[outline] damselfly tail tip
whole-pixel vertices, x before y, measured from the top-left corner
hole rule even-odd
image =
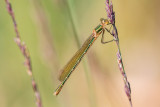
[[[58,90],[57,88],[53,94],[55,96],[57,96],[60,92],[62,90],[58,88]]]
[[[61,90],[58,86],[58,90],[57,88],[53,94],[55,96],[57,96],[60,92]]]
[[[60,93],[56,91],[52,94],[55,96],[56,96]]]
[[[53,94],[53,95],[57,96],[60,92],[63,86],[62,84],[59,86],[58,87]]]

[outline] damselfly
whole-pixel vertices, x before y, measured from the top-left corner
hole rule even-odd
[[[67,81],[71,74],[75,69],[78,65],[83,57],[87,52],[88,50],[94,42],[99,36],[101,34],[102,34],[101,43],[105,44],[106,43],[112,42],[112,41],[116,40],[115,38],[109,41],[104,42],[104,36],[105,30],[111,34],[111,35],[113,34],[109,31],[111,30],[109,30],[105,27],[110,24],[108,20],[106,19],[101,18],[100,20],[101,22],[93,31],[93,32],[84,43],[82,46],[75,54],[71,59],[61,71],[61,73],[59,77],[59,79],[61,82],[61,83],[56,90],[55,89],[54,95],[58,95],[65,83]]]

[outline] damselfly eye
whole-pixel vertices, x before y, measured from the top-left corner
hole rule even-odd
[[[101,23],[106,25],[110,23],[109,22],[107,19],[102,18],[100,19]]]
[[[102,18],[100,19],[101,23],[104,23],[106,21],[104,20],[106,19]]]

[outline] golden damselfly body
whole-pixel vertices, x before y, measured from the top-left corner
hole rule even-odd
[[[110,29],[109,31],[106,27],[106,25],[109,25],[110,24],[108,20],[106,19],[101,18],[101,20],[100,18],[101,24],[98,25],[93,31],[93,32],[84,43],[82,46],[75,54],[71,59],[61,71],[61,73],[59,77],[59,79],[61,82],[61,83],[56,90],[55,89],[54,95],[58,95],[65,83],[67,81],[71,74],[75,69],[78,65],[83,57],[87,52],[88,50],[94,42],[99,36],[101,33],[102,35],[101,43],[102,42],[104,44],[112,41],[115,39],[105,42],[104,41],[104,33],[106,29],[110,34]]]

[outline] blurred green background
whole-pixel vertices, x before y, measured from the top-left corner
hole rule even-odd
[[[30,52],[32,62],[33,72],[36,81],[42,98],[43,107],[129,107],[129,103],[124,91],[124,87],[123,80],[118,67],[116,56],[117,48],[114,42],[104,45],[100,41],[101,37],[98,38],[87,54],[67,82],[58,97],[53,96],[53,91],[55,90],[59,83],[57,78],[58,72],[74,54],[79,49],[78,42],[82,44],[88,37],[96,26],[100,23],[99,19],[108,17],[105,10],[105,0],[27,0],[10,0],[13,8],[18,25],[18,28],[22,39],[26,44]],[[159,13],[160,9],[160,0],[112,0],[116,16],[116,25],[118,30],[123,61],[127,75],[131,85],[133,105],[135,107],[160,107],[160,51],[160,15]],[[35,107],[35,99],[31,84],[30,77],[26,74],[26,69],[23,64],[24,58],[14,41],[15,34],[12,21],[6,9],[5,1],[2,0],[0,4],[0,85],[0,107]],[[74,31],[76,31],[78,37],[76,40]],[[72,24],[73,21],[74,27]]]

